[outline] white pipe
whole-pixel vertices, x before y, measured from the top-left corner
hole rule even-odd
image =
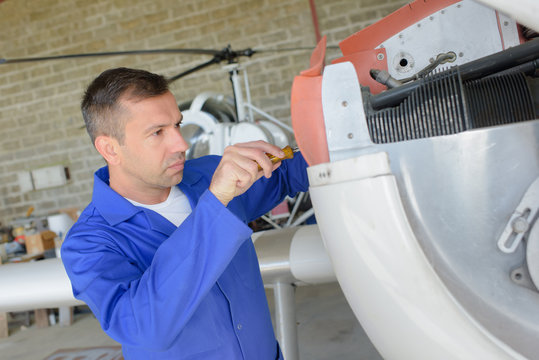
[[[279,282],[273,286],[274,291],[275,309],[276,335],[282,351],[284,359],[289,360],[299,360],[299,353],[297,337],[297,331],[295,311],[295,288],[292,284]]]
[[[245,107],[245,103],[243,99],[243,92],[239,78],[237,64],[234,65],[230,71],[231,75],[231,79],[233,87],[236,104],[238,120],[239,122],[244,121],[250,120],[246,118]]]
[[[272,225],[274,229],[281,229],[282,227],[273,221],[270,217],[266,215],[262,215],[261,218],[267,222],[271,225]]]
[[[286,223],[286,226],[290,226],[295,215],[302,201],[305,194],[304,192],[301,192],[296,199],[292,210]]]
[[[223,97],[224,96],[218,93],[212,92],[207,91],[209,92],[203,92],[199,94],[193,99],[191,104],[189,108],[194,113],[202,111],[202,108],[206,102],[210,99],[218,99]]]
[[[336,281],[330,260],[325,251],[317,225],[301,227],[290,227],[283,229],[254,233],[253,238],[259,259],[262,277],[266,286],[273,288],[275,303],[275,325],[276,333],[284,358],[288,360],[299,360],[299,355],[295,309],[295,284],[301,285]],[[0,312],[19,311],[46,308],[58,308],[85,304],[73,297],[70,283],[60,258],[25,263],[0,265]]]
[[[250,104],[251,103],[250,88],[248,79],[248,75],[246,69],[243,69],[244,83],[246,91],[246,92],[247,103]],[[252,109],[248,107],[249,111],[248,119],[250,122],[254,122],[254,118]]]
[[[297,226],[299,225],[314,215],[314,209],[312,208],[308,210],[307,210],[292,223],[292,226]]]
[[[247,103],[245,103],[245,107],[246,107],[253,110],[257,113],[263,116],[268,120],[283,128],[287,130],[291,133],[293,134],[294,133],[293,128],[285,124],[281,121],[272,116],[266,112],[265,112],[251,104]]]
[[[55,308],[66,306],[84,305],[84,303],[74,298],[71,286],[63,265],[61,259],[57,258],[24,263],[17,263],[0,265],[0,312],[23,311],[44,308]]]
[[[294,297],[295,285],[318,284],[332,282],[336,280],[331,262],[325,250],[317,224],[298,227],[290,227],[277,230],[270,230],[253,234],[253,239],[259,260],[260,269],[265,286],[273,288],[275,303],[275,321],[276,335],[282,349],[284,358],[288,360],[298,360],[299,356],[295,310],[295,301]]]
[[[260,267],[265,284],[270,285],[280,281],[302,285],[336,281],[329,258],[325,252],[320,234],[316,225],[307,226],[261,232],[253,234],[253,240],[258,240],[255,244],[259,257]],[[85,305],[82,301],[78,300],[73,297],[71,285],[60,258],[56,258],[24,263],[17,263],[0,265],[0,312],[22,311],[43,308],[56,308],[64,306]]]
[[[254,233],[252,237],[259,260],[259,264],[264,284],[270,287],[277,282],[299,285],[328,283],[336,281],[335,275],[331,261],[327,254],[317,225],[307,225],[266,231]]]
[[[311,285],[335,282],[336,278],[333,266],[324,246],[319,229],[317,225],[302,226],[297,228],[290,245],[290,253],[289,257],[290,271],[296,280],[296,285],[310,284]]]

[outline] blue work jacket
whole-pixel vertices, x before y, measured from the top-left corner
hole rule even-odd
[[[72,284],[74,296],[83,301],[90,307],[106,333],[121,344],[125,359],[236,359],[271,360],[282,358],[274,334],[254,246],[250,238],[252,231],[246,224],[269,211],[288,195],[307,190],[306,162],[300,154],[293,159],[284,161],[269,179],[261,178],[247,192],[231,201],[227,207],[223,206],[208,189],[212,176],[221,157],[209,156],[186,162],[182,181],[178,186],[187,195],[193,211],[180,226],[176,227],[162,216],[151,210],[133,205],[109,187],[108,167],[101,168],[95,175],[92,201],[69,232],[62,248],[62,260]]]

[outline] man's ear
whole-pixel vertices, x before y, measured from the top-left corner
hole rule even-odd
[[[95,140],[94,144],[98,152],[101,154],[108,164],[112,165],[116,165],[120,162],[119,149],[119,144],[117,140],[109,136],[103,135],[99,135]]]

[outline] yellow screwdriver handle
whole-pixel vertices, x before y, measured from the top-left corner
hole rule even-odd
[[[267,153],[266,154],[272,163],[274,164],[285,159],[292,159],[294,156],[294,150],[289,146],[287,146],[281,149],[284,153],[285,154],[282,158],[274,156],[274,155]],[[258,166],[258,170],[262,170],[262,169],[259,164]]]

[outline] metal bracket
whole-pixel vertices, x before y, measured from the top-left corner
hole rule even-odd
[[[373,146],[367,125],[361,89],[354,66],[349,62],[344,62],[325,67],[322,82],[322,104],[330,159],[332,162],[357,156],[359,149]]]
[[[519,204],[511,216],[502,233],[498,240],[498,248],[505,253],[513,253],[516,249],[531,226],[539,210],[539,176],[529,187]]]

